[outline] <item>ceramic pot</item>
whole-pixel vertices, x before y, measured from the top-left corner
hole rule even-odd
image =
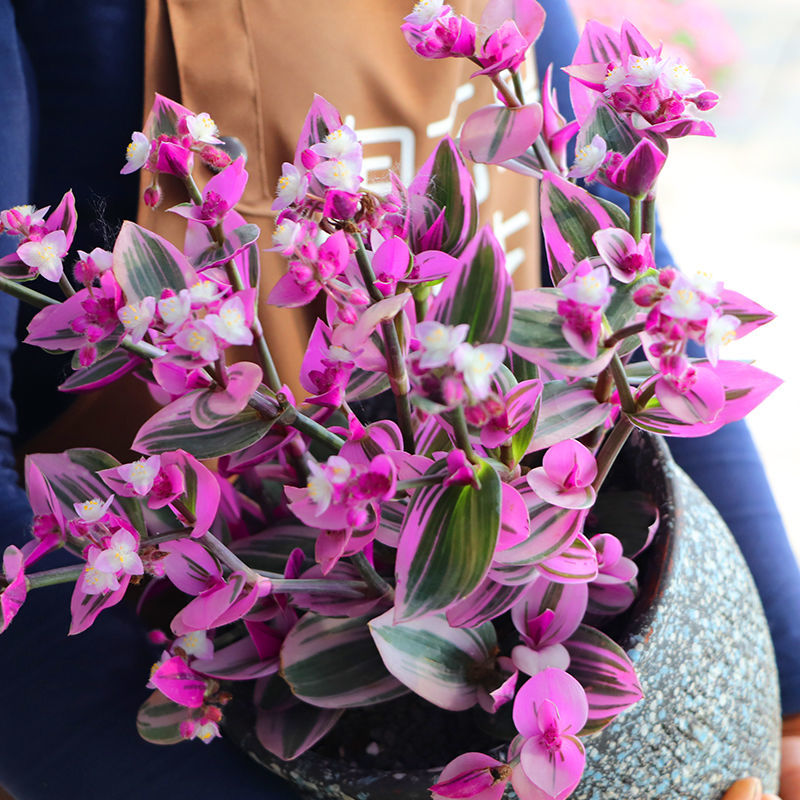
[[[716,800],[733,781],[750,774],[761,777],[766,791],[777,792],[781,722],[777,673],[770,636],[755,585],[733,538],[711,503],[674,463],[663,440],[635,434],[627,448],[626,468],[657,501],[661,517],[660,529],[640,566],[640,595],[614,633],[635,664],[645,698],[596,735],[585,739],[587,762],[584,777],[571,797],[577,800],[621,798],[628,800]],[[440,768],[399,772],[368,771],[309,752],[291,762],[281,761],[265,750],[256,739],[244,708],[229,716],[226,731],[258,762],[290,782],[302,797],[342,800],[426,800]]]

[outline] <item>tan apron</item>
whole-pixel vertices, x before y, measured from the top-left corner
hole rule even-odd
[[[215,119],[223,135],[237,136],[248,149],[249,183],[238,210],[262,228],[261,248],[269,247],[273,224],[269,210],[282,161],[292,161],[297,138],[315,91],[333,103],[364,140],[366,179],[370,185],[379,184],[391,167],[408,183],[443,134],[455,134],[469,112],[494,101],[489,80],[468,81],[473,65],[463,59],[423,60],[412,53],[399,28],[413,2],[406,0],[146,0],[145,114],[157,91]],[[92,444],[124,457],[136,429],[156,408],[141,382],[132,378],[82,397],[27,449],[54,449]],[[474,169],[482,222],[491,223],[506,249],[518,289],[539,285],[539,240],[535,182],[506,171],[479,166]],[[281,379],[303,398],[297,375],[313,320],[312,309],[279,309],[263,301],[286,268],[284,258],[263,251],[260,313]],[[177,215],[153,211],[140,204],[138,222],[182,245],[185,221]],[[162,209],[186,199],[182,187],[167,175],[161,182],[165,194]],[[478,19],[484,0],[465,0],[459,8],[473,19]],[[142,188],[152,177],[143,172]],[[197,176],[204,183],[211,174]]]
[[[174,98],[195,112],[210,112],[223,135],[237,136],[248,149],[249,183],[238,210],[262,228],[261,246],[268,246],[273,225],[268,213],[282,162],[293,160],[297,138],[315,91],[334,104],[363,140],[367,184],[380,184],[390,167],[408,182],[444,133],[456,134],[462,121],[473,110],[494,101],[489,80],[468,81],[475,66],[463,59],[423,60],[409,50],[399,26],[413,4],[407,0],[147,0],[145,79],[145,107],[157,91]],[[482,222],[492,224],[510,255],[515,281],[519,288],[537,286],[539,240],[536,207],[536,182],[506,171],[478,166],[476,176]],[[285,259],[271,253],[262,253],[261,316],[281,378],[298,391],[297,374],[313,319],[296,311],[267,306],[264,300],[285,269]],[[182,242],[184,221],[175,215],[152,212],[141,204],[139,222],[178,242]],[[478,19],[484,0],[468,0],[459,7],[473,19]]]

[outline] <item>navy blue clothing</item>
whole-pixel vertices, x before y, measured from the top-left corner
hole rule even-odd
[[[139,739],[134,723],[136,709],[148,693],[144,686],[154,656],[132,612],[121,606],[103,612],[89,631],[67,639],[69,586],[33,591],[17,619],[0,638],[0,780],[19,800],[86,799],[134,800],[168,793],[177,800],[203,800],[210,797],[291,799],[293,792],[258,768],[226,742],[158,748]],[[140,122],[142,3],[129,0],[76,0],[70,3],[19,0],[17,25],[29,48],[39,93],[38,102],[27,85],[10,0],[0,0],[0,105],[3,109],[4,147],[0,149],[0,208],[23,202],[56,203],[66,188],[75,188],[82,224],[93,217],[91,197],[103,197],[114,220],[134,216],[136,180],[116,178],[125,142]],[[710,441],[677,441],[672,451],[721,510],[747,557],[762,594],[778,652],[785,711],[800,711],[800,580],[766,483],[755,478],[764,473],[743,425],[728,426]],[[14,409],[9,397],[16,302],[0,293],[0,499],[4,511],[0,550],[9,542],[22,543],[31,513],[16,483],[9,437],[14,430]],[[550,16],[538,50],[540,62],[568,63],[576,42],[573,24],[562,0],[542,0]],[[23,348],[14,372],[29,393],[39,366],[32,366],[32,349]],[[562,104],[567,105],[566,78],[558,71],[555,77]],[[88,250],[103,239],[102,227],[78,245]],[[38,137],[31,138],[32,119],[41,107]],[[48,403],[54,381],[52,367],[47,370]],[[37,180],[31,183],[30,162],[38,164]],[[30,154],[30,141],[37,141],[36,154]],[[26,410],[35,397],[20,401]]]

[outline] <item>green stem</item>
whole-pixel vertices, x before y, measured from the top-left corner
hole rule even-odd
[[[395,594],[394,589],[377,572],[364,555],[362,551],[352,556],[352,560],[367,585],[380,597],[384,597],[393,602]]]
[[[0,276],[0,289],[6,293],[40,309],[50,305],[57,305],[62,302],[29,288],[23,284],[17,282]]]
[[[491,76],[491,80],[502,96],[508,106],[514,108],[518,107],[521,105],[509,90],[505,83],[501,79],[499,75],[496,74]]]
[[[415,448],[409,392],[410,384],[396,327],[393,320],[386,320],[381,323],[386,349],[386,358],[389,369],[388,376],[396,402],[398,422],[403,437],[404,449],[411,454],[415,453]],[[356,257],[359,268],[368,293],[373,302],[379,302],[385,298],[375,285],[375,277],[360,234],[356,229],[351,232],[357,244]]]
[[[478,464],[479,460],[472,449],[464,411],[462,406],[457,406],[452,413],[451,418],[457,447],[463,450],[471,463]]]
[[[627,413],[633,413],[635,410],[635,403],[621,358],[615,353],[610,364],[611,373],[620,398],[620,403],[623,411]]]
[[[202,194],[192,175],[189,175],[183,180],[191,201],[195,205],[202,205],[203,202],[202,198]]]
[[[548,171],[558,175],[562,174],[561,170],[558,166],[553,158],[547,145],[541,133],[533,144],[534,150],[542,164]]]
[[[246,564],[210,532],[206,532],[200,539],[209,552],[221,563],[229,568],[233,572],[244,572],[249,582],[257,583],[260,577],[259,573]]]
[[[642,198],[630,198],[630,232],[637,242],[641,239],[642,231]]]
[[[84,571],[85,565],[81,564],[79,565],[73,565],[57,568],[26,575],[26,585],[28,590],[76,581]]]
[[[512,78],[515,94],[521,105],[525,105],[524,92],[520,75],[518,70],[511,70]]]
[[[274,592],[301,592],[327,594],[342,597],[363,598],[365,591],[369,588],[367,583],[354,580],[350,581],[313,579],[287,579],[273,573],[257,570],[258,574],[269,579]]]
[[[599,491],[610,469],[634,427],[626,415],[622,414],[599,451],[597,458],[598,473],[592,485],[595,491]]]
[[[655,194],[653,189],[643,200],[643,233],[649,233],[651,237],[650,242],[652,252],[655,253],[656,238],[655,217]]]
[[[66,298],[73,296],[76,292],[66,275],[63,273],[59,280],[59,285],[63,293]]]

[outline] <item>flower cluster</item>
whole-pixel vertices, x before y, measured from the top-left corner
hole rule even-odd
[[[751,365],[722,359],[719,346],[769,321],[771,313],[704,275],[654,269],[652,216],[642,213],[667,154],[664,138],[711,131],[686,110],[712,106],[716,97],[627,25],[620,32],[589,25],[570,71],[576,90],[576,121],[561,116],[546,73],[541,104],[525,102],[516,73],[542,26],[544,12],[534,0],[490,0],[478,24],[438,0],[420,0],[401,26],[408,42],[422,57],[469,57],[499,92],[500,102],[472,114],[459,137],[440,142],[407,187],[394,175],[386,197],[365,189],[362,144],[329,101],[314,97],[291,163],[285,163],[275,191],[273,248],[287,258],[287,271],[269,290],[269,303],[290,308],[324,300],[299,369],[299,403],[278,375],[258,313],[258,230],[236,212],[248,178],[243,157],[230,162],[212,119],[158,96],[143,132],[134,132],[122,172],[149,169],[155,176],[144,197],[154,205],[162,171],[183,180],[190,200],[167,210],[187,220],[182,248],[133,223],[123,223],[112,249],[77,253],[74,290],[62,273],[78,221],[70,193],[53,212],[22,206],[0,212],[2,231],[20,238],[16,252],[0,262],[4,284],[41,277],[61,283],[66,298],[58,302],[24,289],[40,306],[25,341],[46,349],[76,353],[65,391],[93,390],[131,372],[145,382],[162,407],[140,428],[132,447],[141,456],[127,463],[89,448],[27,458],[25,479],[35,518],[29,543],[5,551],[0,589],[0,631],[21,615],[28,591],[56,582],[74,582],[71,633],[79,633],[139,582],[143,617],[160,620],[151,638],[164,649],[148,680],[153,693],[138,714],[141,735],[161,743],[218,737],[230,690],[240,681],[255,680],[256,734],[264,747],[286,761],[301,755],[333,728],[343,709],[380,703],[410,692],[451,712],[474,708],[495,729],[494,715],[504,706],[516,729],[501,758],[473,752],[456,756],[431,788],[434,796],[499,800],[509,780],[521,800],[564,800],[579,782],[586,761],[583,740],[642,699],[633,662],[598,626],[634,603],[639,557],[658,529],[658,510],[643,491],[635,496],[643,512],[624,532],[596,500],[621,444],[633,429],[695,437],[745,415],[779,383]],[[477,197],[465,156],[541,178],[541,215],[552,288],[514,290],[498,237],[478,222]],[[575,178],[603,179],[631,196],[631,216],[593,197]],[[62,546],[78,558],[72,566],[36,572],[38,559]],[[196,154],[217,171],[200,189],[192,173]],[[367,420],[366,410],[383,396],[393,408]],[[566,145],[577,135],[576,164],[566,169]],[[233,360],[237,345],[253,345],[253,360]],[[588,52],[610,53],[611,61],[594,64]],[[640,345],[648,362],[629,363]],[[619,502],[633,503],[629,486]]]

